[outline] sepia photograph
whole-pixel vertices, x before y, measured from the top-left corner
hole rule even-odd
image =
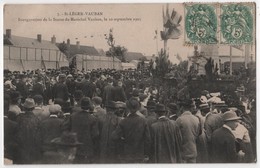
[[[257,163],[256,94],[256,26],[257,4],[253,2],[203,2],[183,3],[127,3],[39,4],[24,4],[6,3],[2,5],[3,11],[3,111],[3,165],[9,165],[92,164],[203,164],[230,163],[255,165]]]

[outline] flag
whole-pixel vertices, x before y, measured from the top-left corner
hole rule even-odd
[[[169,8],[169,4],[167,4],[166,9],[166,13],[164,13],[164,7],[163,10],[163,16],[164,28],[165,28],[163,32],[161,30],[161,36],[162,40],[173,39],[178,39],[180,37],[181,33],[180,27],[180,23],[182,19],[182,16],[180,15],[173,9],[170,17]]]
[[[176,57],[181,63],[182,59],[178,53],[177,52]]]
[[[164,12],[164,7],[162,8],[163,20],[163,25],[165,25],[167,21],[167,19]]]

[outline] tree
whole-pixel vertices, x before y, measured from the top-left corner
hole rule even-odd
[[[122,62],[126,62],[125,58],[125,54],[127,51],[127,49],[123,46],[118,45],[116,46],[112,46],[108,49],[110,50],[106,52],[107,57],[108,56],[115,57],[122,61]]]
[[[106,55],[109,56],[113,57],[113,61],[114,61],[114,57],[116,57],[117,58],[123,62],[127,61],[125,59],[125,54],[127,51],[128,50],[124,47],[119,45],[115,46],[115,39],[113,35],[113,29],[111,29],[109,30],[109,34],[108,38],[106,35],[106,39],[109,46],[110,46],[109,51],[106,52]]]
[[[58,46],[59,50],[64,54],[65,54],[65,55],[68,61],[69,59],[70,61],[70,57],[69,50],[67,45],[63,40],[63,43],[60,43]]]
[[[172,65],[172,63],[168,60],[169,56],[170,55],[166,54],[166,50],[165,52],[162,48],[159,54],[159,57],[157,57],[156,62],[157,67],[156,68],[157,73],[155,73],[159,76],[157,77],[164,77],[166,73],[167,74],[168,73]]]

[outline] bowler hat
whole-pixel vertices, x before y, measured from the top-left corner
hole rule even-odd
[[[84,110],[89,110],[91,107],[91,103],[90,98],[86,97],[84,97],[83,99],[82,97],[81,104],[81,108]]]
[[[132,93],[132,96],[135,97],[139,97],[139,90],[138,89],[134,89]]]
[[[133,111],[137,111],[140,107],[140,102],[135,98],[130,98],[126,103],[127,108],[133,110]]]
[[[25,108],[30,109],[35,107],[35,103],[33,99],[31,98],[27,98],[25,101],[25,103],[21,105]]]
[[[162,104],[158,104],[155,106],[155,110],[153,111],[158,112],[166,112],[167,111],[164,105]]]
[[[126,107],[126,103],[120,101],[116,101],[118,102],[114,102],[116,103],[116,107],[118,108],[125,109]]]
[[[113,101],[108,101],[105,106],[107,107],[105,108],[109,108],[116,109],[117,108],[116,103]]]
[[[156,102],[154,100],[150,100],[147,102],[147,106],[146,104],[145,108],[150,109],[154,109],[156,105]]]
[[[73,147],[75,146],[82,145],[82,143],[78,142],[77,135],[76,133],[64,132],[61,136],[61,137],[56,138],[52,140],[51,141],[52,144],[63,146]]]
[[[205,109],[209,109],[210,108],[208,104],[206,103],[202,103],[204,104],[200,104],[199,107],[201,110]]]
[[[61,74],[60,73],[59,78],[66,78],[66,75],[65,74]]]
[[[233,111],[228,111],[224,113],[222,117],[225,122],[228,121],[240,120],[241,118],[242,117],[238,117],[236,113]]]
[[[62,107],[62,111],[65,112],[70,112],[72,108],[70,104],[70,102],[64,102]]]
[[[169,103],[167,107],[171,110],[175,110],[174,111],[178,110],[177,105],[174,103]]]

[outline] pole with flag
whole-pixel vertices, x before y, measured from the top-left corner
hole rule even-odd
[[[156,41],[156,50],[157,54],[159,54],[158,49],[158,30],[156,28],[155,33],[155,37],[154,37]]]
[[[170,16],[169,5],[170,4],[167,4],[166,9],[166,13],[164,13],[164,6],[162,10],[163,16],[163,25],[164,29],[165,30],[161,31],[161,37],[164,42],[164,51],[166,54],[167,48],[167,40],[170,39],[179,39],[180,35],[181,35],[181,31],[179,27],[180,27],[180,23],[182,19],[182,16],[177,13],[174,9],[172,11]]]
[[[230,46],[230,75],[232,75],[232,47],[234,46]]]

